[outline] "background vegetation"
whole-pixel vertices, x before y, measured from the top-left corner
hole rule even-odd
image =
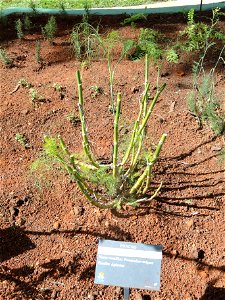
[[[34,3],[36,7],[47,8],[60,8],[64,5],[64,8],[83,8],[88,6],[89,7],[103,7],[124,6],[135,5],[148,4],[156,2],[162,2],[167,0],[147,0],[149,1],[141,0],[116,0],[118,1],[112,0],[63,0],[37,0],[33,1],[29,0],[1,0],[0,3],[0,8],[15,7],[15,6],[20,7],[31,7],[32,3]]]

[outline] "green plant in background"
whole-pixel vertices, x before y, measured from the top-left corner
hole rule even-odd
[[[113,150],[112,162],[106,165],[97,161],[91,149],[88,136],[83,106],[83,97],[81,77],[79,71],[77,71],[77,77],[79,97],[79,110],[81,122],[83,149],[87,159],[83,161],[77,159],[75,155],[70,152],[61,136],[58,139],[46,136],[44,139],[44,149],[46,154],[56,159],[76,182],[90,203],[100,208],[114,208],[119,209],[125,205],[135,206],[143,202],[151,200],[157,196],[162,185],[162,182],[150,197],[146,195],[150,188],[153,171],[153,167],[159,156],[162,147],[166,139],[167,134],[162,134],[157,146],[154,150],[149,150],[145,157],[146,161],[146,166],[140,165],[141,151],[145,137],[146,127],[157,100],[165,87],[165,84],[158,89],[150,104],[148,104],[149,83],[145,82],[145,89],[140,104],[140,108],[138,116],[134,124],[132,135],[127,149],[123,158],[119,161],[119,123],[121,112],[121,94],[117,94],[116,112],[114,118],[114,127]],[[148,60],[146,57],[146,66],[148,66]]]
[[[134,23],[140,20],[146,20],[147,18],[147,16],[143,14],[139,13],[140,14],[134,14],[127,18],[125,18],[121,24],[124,25],[132,24],[130,25],[134,26],[136,24]]]
[[[101,39],[99,33],[99,28],[94,28],[88,21],[88,16],[89,15],[85,14],[81,23],[77,25],[74,26],[70,37],[70,41],[73,48],[74,55],[79,59],[86,59],[90,61],[95,58],[99,58],[100,54],[101,44]]]
[[[64,1],[60,0],[59,3],[59,7],[61,11],[61,14],[66,14],[65,8],[65,4]]]
[[[146,53],[149,57],[149,58],[158,64],[164,57],[168,62],[177,63],[178,63],[178,61],[179,57],[175,46],[170,46],[170,41],[167,41],[168,46],[161,46],[160,44],[160,40],[162,40],[166,38],[163,36],[157,31],[153,29],[145,28],[141,28],[138,40],[135,45],[135,50],[130,57],[133,61],[134,60],[142,58]]]
[[[196,51],[204,50],[209,44],[213,45],[215,41],[216,40],[220,40],[224,42],[225,42],[225,34],[220,31],[216,27],[220,18],[220,16],[225,15],[225,14],[221,12],[219,8],[217,8],[212,11],[211,25],[208,25],[202,22],[195,22],[194,18],[195,14],[194,9],[193,9],[188,12],[187,19],[187,25],[185,29],[181,33],[181,37],[185,37],[186,39],[177,47],[179,47],[183,50],[191,52]]]
[[[24,29],[27,31],[25,32],[30,32],[32,25],[31,21],[28,15],[27,14],[24,18],[23,23]]]
[[[15,25],[17,36],[20,40],[21,39],[24,37],[23,28],[23,24],[21,20],[22,19],[18,19],[17,21],[16,19]]]
[[[41,27],[43,36],[44,36],[47,41],[51,44],[53,44],[53,40],[57,31],[57,25],[56,20],[54,16],[51,16],[48,20],[48,21],[44,27]]]
[[[4,65],[9,67],[12,66],[12,59],[10,58],[9,57],[6,51],[4,50],[6,49],[0,48],[0,59],[3,63]]]
[[[15,138],[15,140],[19,142],[23,147],[27,149],[28,148],[30,148],[30,144],[29,144],[28,140],[25,135],[20,133],[16,133]]]
[[[132,56],[132,59],[139,59],[145,55],[146,54],[148,54],[149,58],[155,60],[155,61],[159,60],[162,54],[162,50],[158,44],[159,32],[155,30],[147,28],[141,28],[136,47],[135,51]]]
[[[34,1],[35,0],[29,0],[28,7],[32,9],[34,15],[35,14],[36,15],[37,14],[36,5]]]
[[[221,110],[220,104],[215,87],[215,71],[220,61],[225,64],[224,56],[225,50],[225,44],[222,48],[216,63],[214,67],[208,72],[205,71],[204,64],[204,60],[207,53],[211,46],[212,45],[208,44],[205,49],[203,54],[200,59],[199,62],[195,62],[193,68],[193,86],[192,90],[188,95],[188,104],[190,111],[194,114],[197,119],[201,128],[203,124],[206,121],[217,136],[223,133],[225,129],[225,118]]]
[[[41,52],[41,44],[39,40],[37,42],[36,40],[35,47],[35,55],[36,61],[39,65],[40,64],[42,63]]]
[[[102,39],[102,45],[107,61],[109,76],[109,83],[110,91],[111,105],[110,109],[114,114],[115,112],[115,106],[113,86],[115,73],[117,68],[119,64],[132,48],[134,44],[134,40],[127,40],[123,41],[119,35],[118,32],[114,30],[107,34],[106,38]],[[122,50],[119,58],[113,65],[113,50],[116,45],[121,44],[122,42]]]

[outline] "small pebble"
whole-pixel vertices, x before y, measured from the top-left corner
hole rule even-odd
[[[53,226],[54,230],[58,230],[60,227],[60,223],[56,221],[57,222],[54,222]]]

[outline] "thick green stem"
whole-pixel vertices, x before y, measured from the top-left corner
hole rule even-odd
[[[151,159],[148,163],[147,166],[144,171],[133,186],[130,190],[130,194],[132,194],[136,193],[138,189],[139,189],[143,182],[145,180],[149,173],[149,169],[150,167],[150,171],[157,160],[158,157],[161,150],[162,146],[166,140],[167,134],[164,133],[161,137],[156,149]]]
[[[117,159],[118,161],[118,125],[121,109],[121,95],[119,92],[117,98],[117,103],[116,114],[114,120],[114,139],[113,156],[113,177],[116,178],[118,174]]]
[[[144,189],[143,190],[143,194],[145,194],[149,188],[150,187],[151,179],[152,171],[152,167],[153,165],[148,164],[147,167],[147,171],[146,184]]]
[[[148,92],[149,88],[149,84],[147,84],[145,88],[145,90],[143,94],[142,101],[141,99],[139,114],[137,120],[135,121],[134,128],[132,133],[131,140],[129,144],[128,148],[122,161],[121,166],[123,166],[127,161],[130,155],[132,149],[134,149],[134,148],[137,143],[136,139],[137,137],[136,132],[137,134],[137,131],[140,121],[143,111],[143,106],[145,99],[146,96]],[[132,156],[133,158],[133,155]],[[133,162],[133,159],[132,160]]]
[[[146,54],[145,57],[145,79],[144,86],[146,90],[147,83],[148,85],[149,73],[149,61],[148,54]],[[147,104],[148,94],[146,93],[144,100],[143,116],[145,116],[147,112]]]
[[[82,143],[84,151],[87,156],[89,160],[93,165],[94,166],[98,168],[99,166],[95,159],[94,159],[90,149],[90,147],[87,135],[87,131],[86,126],[84,113],[83,108],[83,96],[82,87],[82,83],[79,70],[78,72],[77,70],[77,79],[78,85],[79,101],[79,105],[78,103],[80,117],[81,121],[82,135]]]
[[[133,149],[134,144],[135,136],[138,125],[138,121],[136,121],[134,125],[134,128],[132,134],[130,143],[127,150],[121,163],[121,166],[123,166],[126,162],[128,159],[131,152],[132,147]]]
[[[144,138],[144,130],[153,110],[157,100],[164,89],[166,85],[165,83],[157,92],[154,98],[151,103],[147,112],[143,119],[141,124],[136,135],[136,139],[134,143],[135,144],[137,145],[138,143],[138,148],[136,154],[135,154],[131,163],[130,169],[127,172],[127,174],[131,172],[135,167],[137,163],[141,151]],[[148,83],[146,88],[148,91],[149,85],[149,84]]]
[[[137,134],[137,137],[139,137],[139,136],[145,127],[150,116],[156,103],[156,102],[158,99],[161,93],[164,89],[166,86],[166,84],[163,84],[157,92],[149,107],[145,117],[144,118],[140,127]]]

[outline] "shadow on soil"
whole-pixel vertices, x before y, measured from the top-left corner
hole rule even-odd
[[[80,267],[82,264],[82,258],[79,254],[73,256],[69,263],[65,263],[63,258],[57,259],[52,259],[45,263],[34,266],[25,265],[20,268],[8,268],[7,266],[1,265],[0,270],[0,280],[2,283],[2,291],[4,294],[4,283],[7,287],[10,282],[11,289],[13,296],[21,296],[25,299],[32,299],[41,295],[45,299],[49,299],[49,297],[57,297],[60,292],[60,288],[64,286],[63,280],[66,279],[75,274],[79,274],[79,280],[87,279],[94,280],[95,264],[91,264],[85,269],[81,271]],[[61,234],[66,235],[69,237],[79,234],[90,234],[97,237],[116,239],[113,235],[103,234],[100,237],[98,231],[76,230],[57,230],[49,232],[29,231],[18,228],[11,228],[11,227],[0,232],[3,237],[0,244],[1,248],[2,261],[9,259],[24,252],[35,248],[35,244],[33,244],[27,234],[32,235],[43,235],[45,236]],[[205,293],[200,300],[221,300],[225,298],[225,289],[216,287],[214,286],[219,278],[217,278],[208,283]],[[178,254],[176,258],[189,262],[195,262],[198,269],[206,269],[210,272],[216,270],[225,273],[225,266],[214,266],[203,262],[201,258],[194,259],[192,258],[183,256]],[[162,254],[174,260],[174,256],[169,252],[164,251]],[[10,251],[10,248],[15,248],[11,245],[20,245],[17,251]],[[116,237],[121,239],[124,232],[120,228],[120,234]],[[129,235],[125,237],[123,236],[123,240],[132,237]],[[38,273],[36,268],[42,269],[40,273]],[[117,227],[110,229],[117,231]],[[9,298],[11,295],[7,295]]]
[[[30,250],[35,248],[35,244],[33,243],[32,242],[22,230],[16,227],[11,227],[4,229],[0,229],[0,262],[2,262],[25,252],[26,251]]]
[[[13,297],[17,296],[22,298],[17,299],[36,299],[36,297],[41,296],[41,299],[55,299],[59,291],[59,286],[65,286],[61,279],[67,278],[76,273],[77,268],[80,266],[79,259],[80,261],[80,256],[78,255],[73,257],[69,263],[65,265],[63,261],[63,258],[59,259],[52,259],[48,262],[43,264],[38,265],[38,268],[45,269],[39,274],[37,274],[35,267],[26,265],[20,268],[11,269],[6,266],[0,266],[0,282],[5,283],[6,287],[10,284]],[[4,296],[4,285],[2,284],[1,292],[2,292]],[[11,299],[10,295],[5,295],[5,297],[10,297],[6,299]],[[41,284],[44,287],[40,287]]]
[[[225,289],[223,288],[221,288],[215,287],[209,283],[205,291],[205,294],[199,299],[202,300],[224,300],[225,298]]]

